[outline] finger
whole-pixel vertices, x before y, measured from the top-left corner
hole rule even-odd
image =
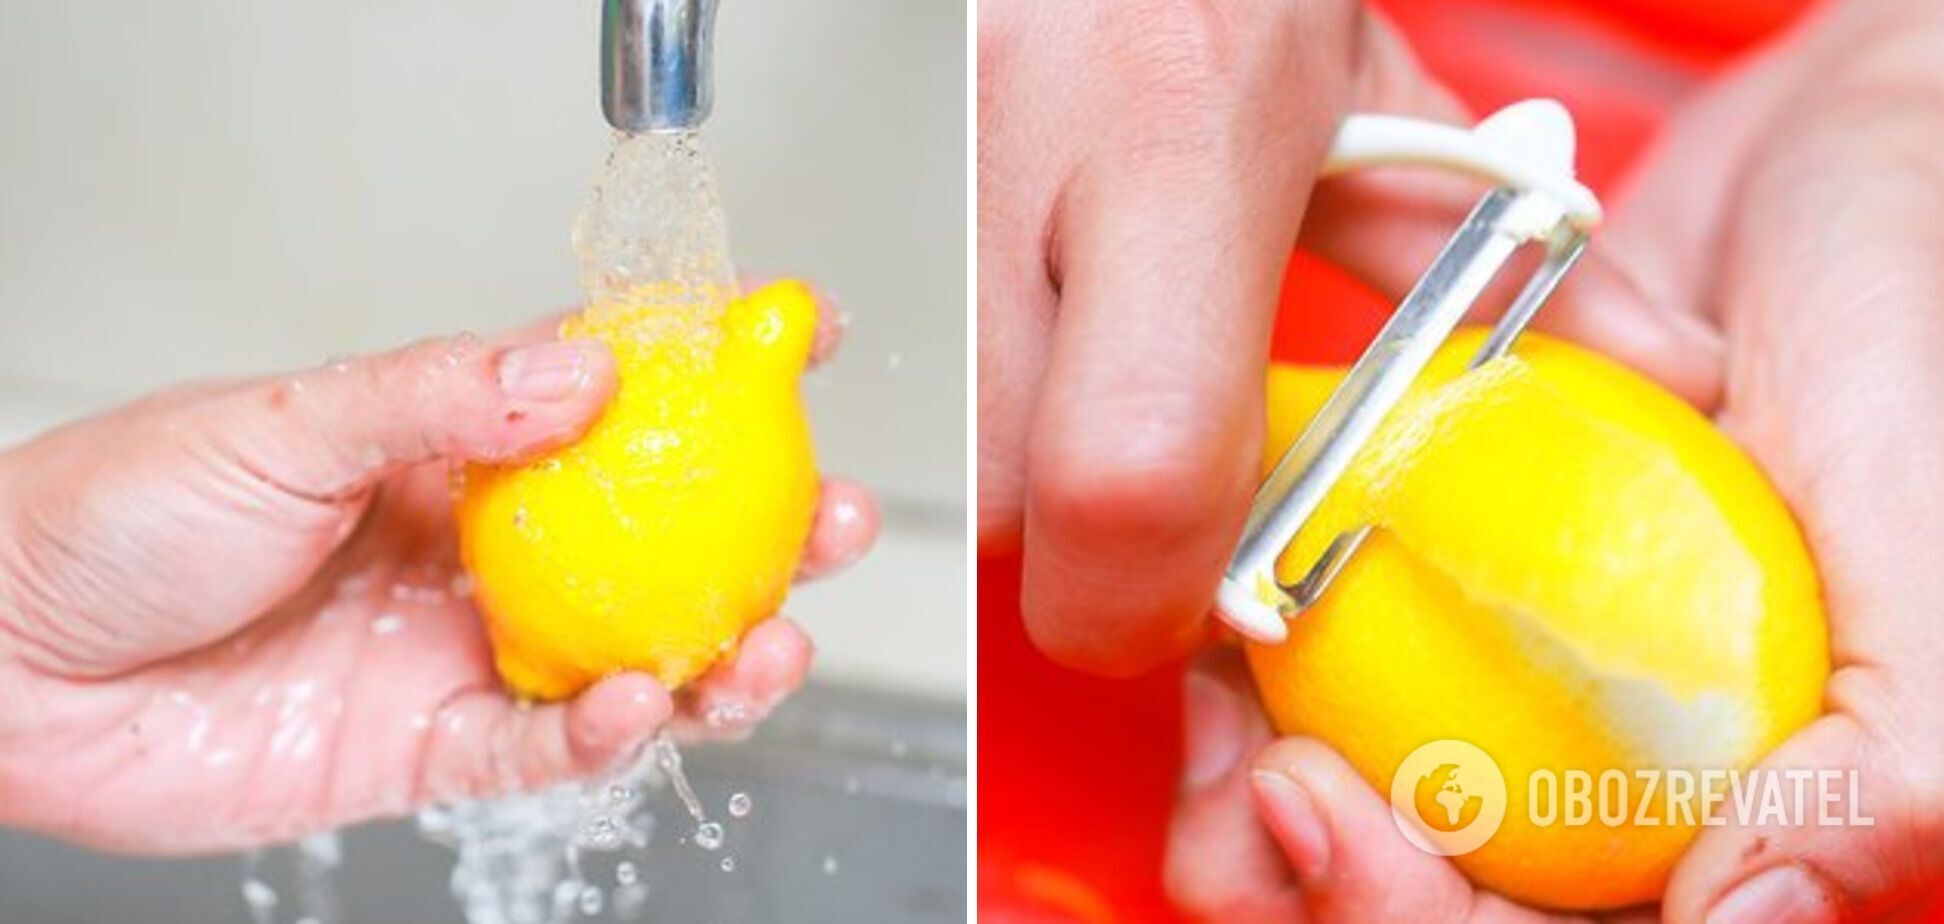
[[[498,691],[480,690],[466,693],[445,706],[436,717],[425,746],[417,788],[420,801],[443,801],[533,790],[556,782],[585,778],[611,769],[643,748],[671,717],[674,707],[666,690],[650,676],[622,673],[598,682],[570,702],[540,705],[518,703]]]
[[[1112,122],[1080,164],[1054,216],[1053,273],[1060,292],[1059,319],[1027,443],[1022,608],[1030,635],[1051,657],[1098,673],[1127,674],[1188,650],[1199,638],[1213,591],[1253,488],[1261,428],[1261,385],[1278,284],[1322,157],[1349,97],[1354,5],[1245,4],[1266,19],[1206,17],[1168,25],[1167,42],[1143,16],[1107,20],[1109,46],[1122,50],[1139,115]]]
[[[1301,920],[1302,902],[1295,877],[1253,809],[1249,757],[1272,737],[1237,652],[1229,650],[1207,656],[1187,672],[1184,694],[1184,777],[1167,838],[1164,881],[1169,896],[1177,908],[1196,920],[1280,924]]]
[[[1466,920],[1475,900],[1474,889],[1449,862],[1413,846],[1396,827],[1389,802],[1372,789],[1340,755],[1314,739],[1287,738],[1270,745],[1254,759],[1251,786],[1255,804],[1267,829],[1300,879],[1308,909],[1318,923],[1375,921],[1456,922]]]
[[[1058,296],[1046,269],[1050,216],[1078,140],[1063,109],[1072,95],[1039,92],[1066,64],[1045,50],[1081,48],[1093,30],[1069,21],[1076,5],[995,4],[980,10],[977,42],[977,269],[977,540],[982,554],[1016,551],[1023,525],[1026,447],[1035,404],[1046,365]]]
[[[1810,11],[1789,35],[1750,56],[1688,100],[1661,131],[1622,187],[1610,197],[1609,220],[1601,235],[1612,262],[1623,267],[1649,301],[1679,313],[1709,319],[1714,317],[1715,278],[1733,210],[1743,191],[1739,177],[1773,131],[1777,116],[1799,105],[1798,92],[1812,69],[1827,65],[1805,51],[1805,40],[1827,30],[1811,22],[1840,14],[1833,8]]]
[[[543,341],[492,349],[467,336],[422,342],[396,351],[342,362],[285,379],[259,382],[224,397],[206,423],[237,464],[286,490],[309,498],[332,499],[353,495],[393,468],[443,458],[507,462],[560,446],[579,436],[596,418],[615,388],[614,361],[605,346],[593,340]]]
[[[811,290],[817,309],[817,325],[808,357],[808,366],[813,368],[829,360],[835,353],[843,338],[849,323],[849,316],[830,293],[813,286]]]
[[[1863,726],[1845,715],[1821,718],[1771,755],[1749,779],[1793,770],[1825,773],[1828,779],[1816,778],[1800,802],[1788,787],[1783,798],[1802,809],[1802,816],[1776,817],[1757,812],[1754,818],[1738,818],[1731,801],[1724,806],[1724,826],[1706,827],[1675,869],[1663,905],[1670,922],[1805,922],[1874,917],[1932,892],[1944,878],[1944,799],[1937,769],[1944,761],[1933,741],[1917,741],[1914,748],[1892,751],[1876,745]],[[1854,670],[1833,680],[1831,698],[1842,701],[1858,675]]]
[[[881,517],[875,500],[869,491],[856,483],[842,478],[827,478],[823,481],[811,533],[798,568],[797,580],[813,580],[840,570],[861,558],[873,545],[881,524]]]
[[[734,657],[705,674],[683,692],[680,712],[671,729],[679,739],[733,739],[747,734],[802,685],[814,656],[814,647],[805,633],[789,620],[778,617],[760,624],[747,633]]]

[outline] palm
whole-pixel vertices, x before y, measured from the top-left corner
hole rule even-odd
[[[241,845],[339,820],[399,811],[435,793],[423,772],[442,735],[464,733],[466,716],[501,699],[480,621],[456,581],[456,551],[444,491],[444,466],[435,462],[388,478],[355,534],[323,562],[248,561],[232,563],[239,573],[313,572],[314,577],[286,602],[232,634],[221,618],[201,624],[210,637],[191,650],[105,679],[31,671],[29,695],[59,708],[41,715],[46,755],[19,755],[43,769],[38,785],[55,790],[85,784],[87,793],[76,801],[103,820],[77,819],[78,828],[93,829],[118,816],[150,818],[155,842],[127,846],[167,849]],[[513,778],[481,784],[519,785]]]

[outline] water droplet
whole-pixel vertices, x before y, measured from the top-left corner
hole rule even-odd
[[[611,816],[602,815],[588,819],[581,829],[576,839],[577,844],[590,850],[609,851],[616,849],[620,846],[623,838],[622,826]]]
[[[724,729],[739,727],[749,719],[749,709],[745,703],[734,701],[724,701],[711,706],[705,717],[706,722],[711,728]]]
[[[456,367],[480,349],[482,342],[478,336],[469,332],[462,332],[449,340],[440,358],[442,364],[449,368]]]
[[[632,885],[638,882],[638,870],[632,862],[623,861],[616,865],[615,874],[617,883],[621,885]]]
[[[697,826],[694,835],[694,842],[704,850],[713,851],[720,849],[724,841],[724,831],[721,824],[716,822],[704,822]]]
[[[342,865],[342,844],[336,833],[327,831],[302,838],[298,843],[300,854],[305,860],[323,868],[334,869]]]
[[[834,876],[838,871],[839,866],[836,858],[833,855],[827,854],[822,858],[821,865],[821,870],[825,876]]]
[[[242,894],[254,921],[260,924],[270,924],[274,916],[274,911],[278,903],[278,896],[275,890],[262,880],[251,878],[245,880],[242,886]]]
[[[736,863],[734,857],[724,857],[719,864],[720,868],[723,872],[733,872],[736,868]]]
[[[739,818],[747,817],[752,811],[752,801],[748,794],[743,792],[736,792],[729,797],[727,804],[727,810],[732,817]]]
[[[598,887],[588,886],[581,890],[578,900],[578,909],[583,915],[590,916],[598,915],[602,911],[604,904],[604,895]]]
[[[657,737],[655,744],[655,754],[658,765],[667,776],[678,797],[692,818],[699,823],[707,820],[701,804],[688,780],[684,771],[680,752],[673,738],[665,733]]]
[[[538,907],[528,902],[513,908],[509,917],[521,924],[540,924],[543,920],[549,922],[562,920],[569,916],[576,907],[583,887],[578,881],[570,879],[558,883],[552,887],[552,897],[553,913],[543,917]],[[495,908],[493,912],[498,913],[500,909]]]
[[[370,624],[370,629],[373,634],[381,636],[395,635],[405,627],[406,621],[403,616],[393,613],[385,613],[374,618]]]
[[[904,357],[901,351],[893,351],[888,354],[886,361],[886,366],[889,371],[896,371],[900,369],[904,362]]]

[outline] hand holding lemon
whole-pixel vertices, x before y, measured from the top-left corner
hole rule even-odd
[[[0,822],[120,851],[169,852],[228,850],[403,811],[428,801],[490,795],[600,773],[664,729],[683,735],[735,733],[797,687],[809,666],[810,641],[784,618],[724,631],[737,653],[719,661],[720,641],[701,643],[712,661],[673,701],[648,662],[601,677],[561,702],[521,703],[503,689],[478,611],[463,585],[448,476],[455,462],[511,466],[559,452],[620,410],[657,401],[655,376],[616,376],[629,357],[592,337],[560,341],[550,324],[493,340],[450,337],[289,374],[181,388],[60,429],[0,454],[0,684],[36,708],[0,711]],[[781,481],[803,505],[789,530],[790,548],[764,547],[771,564],[742,600],[769,600],[788,579],[826,573],[862,555],[877,527],[869,494],[842,479]],[[745,308],[747,351],[764,354],[762,317],[787,317],[792,356],[761,382],[769,404],[794,395],[795,366],[833,343],[799,286]],[[666,389],[669,408],[725,387],[714,382]],[[745,619],[761,607],[718,611]]]
[[[1675,861],[1657,905],[1612,917],[1693,922],[1831,921],[1927,908],[1935,914],[1944,859],[1944,639],[1937,626],[1944,581],[1935,552],[1944,545],[1944,280],[1934,257],[1944,199],[1932,171],[1912,169],[1944,144],[1944,128],[1910,89],[1944,87],[1936,56],[1887,53],[1932,44],[1944,31],[1935,7],[1921,4],[1834,4],[1732,78],[1712,88],[1673,121],[1561,306],[1608,318],[1604,331],[1576,331],[1598,347],[1623,326],[1635,338],[1674,328],[1705,331],[1712,354],[1669,379],[1749,455],[1792,512],[1820,579],[1830,671],[1808,725],[1759,721],[1783,740],[1758,752],[1757,771],[1817,770],[1853,777],[1867,825],[1740,819],[1700,830]],[[1180,804],[1170,858],[1171,884],[1191,911],[1224,920],[1497,922],[1547,919],[1501,894],[1514,880],[1419,851],[1397,832],[1387,800],[1370,787],[1359,744],[1297,736],[1204,775]],[[1613,867],[1567,872],[1586,856],[1540,853],[1525,895],[1592,901],[1624,880],[1637,842],[1608,855]],[[1268,726],[1233,694],[1248,689],[1231,667],[1218,683],[1203,675],[1190,684],[1190,707],[1238,729],[1224,754],[1269,741]],[[1729,683],[1743,655],[1804,663],[1769,633],[1715,656],[1723,671],[1709,683]],[[1778,672],[1754,702],[1806,697],[1809,671]],[[1528,709],[1571,708],[1569,699],[1530,701]],[[1190,768],[1195,766],[1197,726],[1190,724]],[[1601,735],[1600,722],[1580,722],[1580,732]],[[1469,880],[1460,869],[1492,876],[1491,884]],[[1496,686],[1519,678],[1512,671],[1488,678]],[[1220,843],[1222,864],[1203,863]]]

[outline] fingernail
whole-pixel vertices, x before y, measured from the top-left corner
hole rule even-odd
[[[508,350],[501,359],[499,367],[499,381],[503,393],[512,398],[533,401],[557,401],[568,397],[585,386],[589,378],[588,345],[577,341],[559,341]]]
[[[1227,776],[1242,759],[1244,747],[1244,723],[1237,698],[1218,680],[1198,670],[1189,670],[1186,676],[1184,692],[1184,752],[1183,783],[1188,790],[1200,790]]]
[[[1707,924],[1810,924],[1814,922],[1834,922],[1838,916],[1832,894],[1813,874],[1796,865],[1784,865],[1760,873],[1743,882],[1714,904],[1706,918]]]
[[[1291,778],[1274,772],[1257,770],[1253,773],[1252,783],[1260,814],[1300,877],[1306,880],[1317,880],[1327,871],[1330,854],[1327,824],[1309,791]]]

